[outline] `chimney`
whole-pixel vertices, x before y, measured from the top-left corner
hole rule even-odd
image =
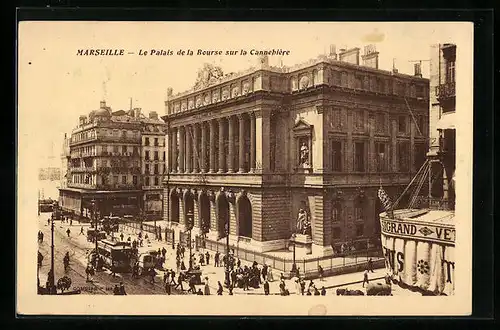
[[[342,49],[341,48],[339,55],[339,60],[348,63],[359,65],[359,58],[360,48],[354,48],[346,50]]]
[[[269,68],[269,57],[266,55],[261,55],[263,56],[258,56],[258,68],[261,69],[265,69]]]
[[[79,125],[80,127],[84,125],[85,125],[86,121],[86,116],[84,115],[80,115],[79,120]]]
[[[363,65],[364,66],[376,69],[378,69],[378,57],[379,53],[376,50],[375,44],[371,44],[364,47],[364,55],[362,55]]]
[[[158,120],[158,115],[156,111],[152,111],[150,112],[149,113],[149,118],[151,119]]]
[[[415,63],[414,66],[414,76],[422,78],[421,65],[421,63]]]
[[[106,102],[104,101],[100,101],[100,109],[106,109]]]
[[[335,44],[331,44],[330,46],[329,53],[329,57],[335,60],[337,60],[337,55],[336,46]]]

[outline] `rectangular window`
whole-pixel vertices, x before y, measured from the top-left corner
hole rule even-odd
[[[358,201],[355,202],[354,211],[354,220],[357,221],[363,221],[364,219],[364,208],[362,202]]]
[[[332,233],[333,239],[340,239],[341,237],[341,228],[337,227],[334,227]]]
[[[382,113],[377,113],[375,117],[375,121],[376,131],[379,133],[384,133],[386,132],[385,125],[385,115]]]
[[[408,172],[409,170],[409,142],[404,141],[398,143],[398,150],[399,170],[401,172]]]
[[[406,133],[407,129],[406,128],[406,116],[399,116],[398,119],[398,129],[399,133]]]
[[[119,149],[117,145],[114,145],[113,148],[113,153],[117,154],[119,151]]]
[[[133,185],[137,185],[138,183],[138,177],[134,175],[133,178]]]
[[[122,184],[126,184],[127,182],[127,177],[126,176],[122,176]]]
[[[165,162],[166,158],[166,153],[167,152],[163,151],[163,159]]]
[[[147,175],[145,178],[145,186],[149,186],[150,180],[150,179]]]
[[[154,138],[154,146],[158,146],[159,145],[158,140],[158,138]]]
[[[118,183],[119,181],[119,180],[118,176],[113,176],[114,183]]]
[[[138,154],[138,148],[139,147],[135,146],[133,148],[133,154],[136,155]]]
[[[387,155],[386,144],[384,143],[377,143],[375,144],[376,154],[376,166],[377,172],[383,172],[387,170]]]
[[[354,145],[355,152],[354,155],[354,168],[356,172],[364,172],[365,170],[365,143],[363,142],[355,142]]]
[[[362,224],[357,224],[356,227],[356,236],[359,237],[363,236],[364,234],[364,225]]]
[[[159,177],[154,177],[154,184],[155,186],[159,186]]]
[[[363,82],[361,76],[356,76],[355,79],[355,89],[361,89],[363,84]]]
[[[455,82],[455,61],[448,61],[446,64],[446,83],[450,83]]]
[[[415,155],[414,159],[415,161],[415,165],[416,169],[420,169],[420,168],[424,163],[426,159],[426,155],[427,151],[426,149],[426,145],[422,143],[418,143],[420,144],[415,144]]]
[[[332,157],[331,161],[332,167],[332,171],[339,172],[343,171],[342,170],[342,143],[339,141],[332,141],[332,148],[331,153],[332,151],[331,157]]]
[[[149,146],[150,145],[149,138],[150,137],[146,137],[145,140],[145,146]]]
[[[419,98],[424,98],[425,94],[424,96],[424,86],[420,85],[417,85],[416,88],[416,97]]]
[[[123,154],[127,153],[127,146],[122,146],[122,152]]]
[[[149,160],[150,158],[150,156],[149,151],[145,151],[145,160]]]
[[[150,165],[149,164],[145,164],[145,173],[148,174],[150,173]]]
[[[342,212],[342,207],[340,202],[338,201],[334,201],[332,207],[332,222],[341,222]]]
[[[416,131],[417,131],[417,135],[420,131],[420,135],[425,135],[425,116],[421,115],[416,117],[418,128]]]
[[[158,151],[154,151],[154,160],[159,160],[159,152]]]
[[[154,174],[159,174],[159,169],[158,164],[154,164]]]

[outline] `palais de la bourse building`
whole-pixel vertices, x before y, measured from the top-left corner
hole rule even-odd
[[[332,45],[330,53],[294,67],[271,67],[266,56],[258,57],[258,66],[243,72],[224,75],[220,69],[207,64],[199,73],[194,89],[175,95],[169,87],[164,120],[167,125],[167,174],[164,180],[164,217],[175,230],[185,231],[188,220],[193,217],[195,234],[206,234],[206,240],[221,240],[225,235],[228,221],[230,245],[254,251],[265,252],[286,249],[296,228],[297,216],[300,209],[305,210],[311,223],[312,255],[329,256],[345,242],[376,242],[380,235],[378,215],[382,210],[376,192],[381,185],[389,196],[397,197],[424,162],[427,149],[429,100],[429,80],[422,78],[418,68],[413,76],[378,69],[378,52],[367,46],[360,65],[360,48],[336,51]]]

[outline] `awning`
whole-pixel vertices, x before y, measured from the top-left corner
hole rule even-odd
[[[455,129],[455,112],[453,112],[451,113],[443,114],[437,123],[436,128],[439,129]]]

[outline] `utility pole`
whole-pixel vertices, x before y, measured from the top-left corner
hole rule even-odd
[[[56,294],[55,278],[55,274],[54,253],[54,218],[55,217],[51,216],[51,268],[49,273],[49,277],[48,281],[50,285],[49,292],[51,294]]]

